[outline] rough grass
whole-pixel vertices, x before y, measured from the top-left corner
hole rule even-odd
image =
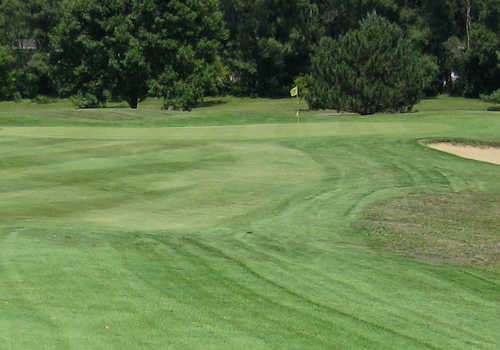
[[[500,190],[499,166],[462,159],[427,148],[417,141],[424,138],[469,139],[499,143],[500,119],[497,114],[484,112],[474,101],[441,98],[425,101],[417,113],[369,116],[338,116],[325,111],[303,113],[298,125],[295,116],[296,100],[225,99],[189,113],[161,112],[158,101],[149,101],[136,111],[116,107],[102,110],[76,111],[64,101],[53,104],[0,104],[0,348],[5,349],[354,349],[499,349],[500,273],[494,265],[474,265],[424,241],[402,254],[372,242],[389,238],[396,248],[412,246],[413,236],[394,241],[387,218],[394,217],[394,223],[416,222],[415,211],[422,217],[407,234],[428,234],[428,227],[444,227],[441,232],[452,241],[456,235],[478,253],[465,256],[468,260],[479,256],[495,259],[482,245],[498,236],[495,217],[489,226],[480,218],[468,220],[444,209],[456,208],[472,215],[498,211]],[[372,223],[384,225],[384,231],[364,227],[366,215],[376,218]],[[445,256],[431,261],[405,256],[416,252],[424,256]],[[453,100],[461,105],[453,111]]]
[[[446,193],[444,194],[414,194],[375,205],[364,214],[368,230],[372,232],[374,240],[407,255],[426,260],[454,262],[481,265],[500,269],[500,195],[483,193]]]

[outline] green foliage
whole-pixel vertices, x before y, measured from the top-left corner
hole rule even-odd
[[[500,89],[497,89],[489,95],[483,94],[481,94],[481,100],[482,100],[489,103],[493,103],[500,104]]]
[[[62,96],[76,95],[75,100],[78,106],[99,106],[105,104],[106,100],[104,90],[114,89],[114,93],[128,99],[127,93],[131,84],[135,84],[135,91],[136,98],[144,98],[147,92],[147,87],[143,79],[138,79],[143,73],[139,68],[140,62],[132,62],[134,57],[134,43],[127,28],[128,21],[122,17],[122,10],[120,1],[109,0],[103,1],[93,1],[78,0],[64,2],[62,19],[51,38],[52,51],[51,56],[51,63],[55,69],[54,74],[58,82],[59,92]]]
[[[35,98],[37,95],[42,94],[48,95],[53,93],[55,89],[50,74],[49,54],[42,52],[37,52],[32,55],[24,66],[18,72],[18,79],[17,89],[24,97]]]
[[[500,62],[496,52],[500,49],[500,35],[489,30],[484,25],[473,25],[471,32],[471,47],[467,52],[464,66],[463,75],[465,86],[465,96],[470,97],[478,97],[481,93],[488,94],[499,88],[500,88],[500,68],[498,65]]]
[[[24,97],[34,97],[38,94],[55,94],[55,88],[49,75],[48,62],[48,35],[59,20],[59,5],[62,0],[2,0],[0,4],[0,42],[12,49],[12,54],[15,60],[13,67],[16,71],[16,87],[17,93]]]
[[[38,95],[34,97],[32,101],[38,104],[47,104],[54,103],[55,101],[55,99],[47,96],[42,95]]]
[[[77,93],[93,95],[99,104],[105,103],[104,91],[109,90],[113,98],[126,100],[132,108],[136,108],[138,102],[143,100],[149,93],[165,97],[166,104],[178,108],[188,109],[200,101],[203,96],[219,87],[223,70],[218,55],[219,48],[226,35],[222,20],[222,15],[217,9],[216,0],[190,1],[169,1],[109,0],[103,1],[91,0],[64,1],[64,14],[52,38],[53,49],[51,59],[55,67],[61,94],[68,95]]]
[[[231,0],[221,0],[221,5],[230,34],[230,40],[227,46],[226,55],[226,60],[230,70],[231,81],[229,85],[230,91],[239,94],[269,96],[286,96],[295,77],[306,72],[308,68],[310,52],[321,36],[325,35],[329,25],[334,22],[333,5],[325,1],[294,0],[284,1],[261,0],[255,1]]]
[[[488,112],[489,111],[500,111],[500,89],[497,89],[489,95],[481,94],[481,100],[490,103],[499,104],[495,106],[491,106],[487,107]]]
[[[299,97],[304,97],[309,95],[310,94],[309,87],[309,77],[305,75],[301,75],[296,78],[295,77],[294,83],[298,88],[299,93]]]
[[[14,57],[11,55],[10,50],[6,47],[0,45],[0,100],[8,99],[13,97],[15,84],[15,72],[12,71],[14,61]]]
[[[27,24],[28,11],[27,2],[20,0],[2,0],[0,3],[0,43],[13,48],[18,47],[20,39],[26,39],[29,35],[29,27]]]
[[[369,114],[382,111],[408,111],[418,102],[423,95],[424,90],[432,80],[436,67],[430,58],[421,55],[414,47],[411,41],[405,38],[400,28],[374,13],[370,13],[360,24],[360,28],[349,32],[335,40],[326,37],[322,39],[312,60],[311,87],[308,103],[313,108],[332,108],[364,114]]]
[[[81,90],[78,94],[71,97],[72,102],[76,107],[81,109],[92,108],[97,108],[104,107],[106,102],[106,99],[101,98],[94,95],[88,92],[81,92]]]
[[[310,73],[312,53],[323,36],[335,38],[359,27],[359,21],[372,10],[399,25],[418,50],[439,65],[439,72],[425,90],[425,95],[434,95],[447,90],[458,95],[477,96],[499,88],[499,59],[495,56],[500,50],[500,0],[410,0],[254,0],[205,0],[199,1],[177,0],[0,0],[0,44],[9,48],[14,59],[13,68],[16,72],[16,92],[23,97],[33,97],[38,94],[68,96],[84,90],[100,99],[101,90],[109,90],[115,99],[126,100],[134,108],[146,95],[165,96],[165,107],[189,109],[204,97],[222,91],[244,96],[286,96],[295,77]],[[466,17],[468,3],[471,7],[472,26],[467,34]],[[464,79],[451,85],[451,72],[456,72]],[[36,50],[23,48],[27,42],[36,44]]]

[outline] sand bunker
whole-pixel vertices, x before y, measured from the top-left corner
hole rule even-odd
[[[441,142],[437,143],[432,143],[427,145],[430,147],[442,151],[454,154],[464,158],[472,159],[496,164],[500,165],[500,147],[482,146],[473,146],[461,144],[455,144],[448,142]]]

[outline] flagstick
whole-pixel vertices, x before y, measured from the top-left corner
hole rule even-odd
[[[298,86],[296,86],[290,90],[290,93],[292,97],[296,96],[297,98],[298,103],[297,108],[296,115],[297,119],[297,123],[301,122],[300,121],[300,102],[298,90]]]
[[[298,102],[296,115],[297,117],[297,123],[301,122],[300,121],[300,101],[298,92],[298,88],[297,91],[297,100]]]

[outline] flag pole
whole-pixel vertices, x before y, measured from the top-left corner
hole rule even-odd
[[[299,97],[298,86],[296,86],[290,90],[290,95],[293,97],[297,96],[297,102],[298,100],[296,115],[297,119],[297,123],[301,122],[300,121],[300,101]]]
[[[298,87],[297,89],[297,110],[296,114],[297,118],[297,123],[301,122],[300,121],[300,100],[298,91]]]

